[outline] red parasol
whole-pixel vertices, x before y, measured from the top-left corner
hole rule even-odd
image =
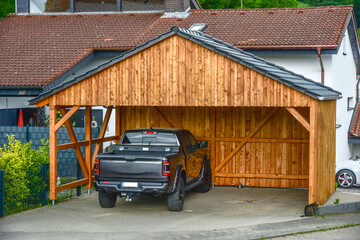
[[[23,119],[23,115],[22,110],[20,110],[19,115],[18,122],[18,126],[22,126],[23,127],[24,126]]]

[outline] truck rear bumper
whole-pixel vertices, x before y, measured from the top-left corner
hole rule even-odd
[[[94,186],[97,191],[104,191],[112,193],[128,192],[137,193],[160,193],[165,194],[169,192],[169,183],[165,183],[145,182],[136,182],[130,184],[127,182],[104,181],[103,181],[94,181]],[[134,186],[129,186],[129,185],[133,185]]]

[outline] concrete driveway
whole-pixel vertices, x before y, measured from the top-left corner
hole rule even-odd
[[[125,198],[119,199],[115,207],[111,209],[102,209],[98,204],[96,192],[76,198],[58,204],[54,207],[44,207],[6,217],[0,220],[0,239],[99,239],[103,236],[108,239],[115,239],[121,235],[121,239],[148,239],[163,233],[176,234],[176,232],[207,231],[214,231],[258,224],[290,221],[298,219],[303,215],[304,207],[307,203],[307,190],[252,188],[239,189],[224,187],[218,187],[205,194],[187,192],[183,212],[168,212],[165,198],[152,198],[138,199],[134,198],[132,202],[125,202]]]

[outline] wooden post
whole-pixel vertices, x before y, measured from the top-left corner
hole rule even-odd
[[[210,153],[210,163],[212,171],[212,182],[215,182],[215,175],[216,157],[216,117],[216,110],[215,108],[211,108],[210,111],[210,119],[211,123],[209,124],[211,125],[210,132],[211,130],[210,137],[210,148],[211,146]]]
[[[50,180],[49,178],[50,184],[50,200],[56,200],[57,198],[57,152],[56,148],[57,144],[57,137],[56,130],[55,125],[56,127],[57,114],[53,99],[50,101],[49,112],[49,146],[50,168]]]
[[[308,200],[309,204],[313,204],[313,203],[317,202],[317,190],[316,186],[317,162],[317,153],[318,149],[317,144],[317,130],[318,132],[317,125],[317,104],[316,100],[311,102],[310,111],[310,129],[309,150],[309,193]]]
[[[121,136],[121,110],[120,106],[116,106],[115,111],[115,136],[119,137],[118,138],[117,140],[114,140],[115,144],[119,144],[119,143]]]
[[[86,187],[89,189],[92,187],[92,174],[93,176],[92,169],[92,124],[92,111],[91,107],[87,106],[85,110],[85,140],[90,142],[86,145],[85,150],[85,160],[88,173],[89,174],[88,183]]]

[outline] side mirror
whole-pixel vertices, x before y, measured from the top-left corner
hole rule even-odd
[[[201,141],[199,145],[200,147],[201,148],[208,147],[208,142],[206,141]]]

